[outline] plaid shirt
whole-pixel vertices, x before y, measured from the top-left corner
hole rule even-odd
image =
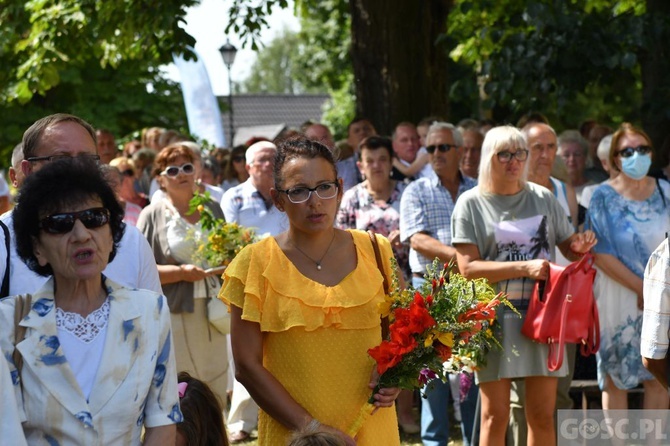
[[[266,202],[262,195],[255,189],[250,178],[243,183],[228,190],[224,193],[220,203],[226,222],[233,222],[248,228],[254,228],[258,237],[264,237],[268,235],[276,235],[288,229],[288,221],[285,213],[278,210],[273,204]]]
[[[652,254],[646,266],[644,277],[644,310],[641,337],[641,356],[652,359],[662,359],[666,357],[670,338],[670,250],[667,237]]]
[[[400,209],[400,224],[401,240],[404,244],[416,233],[424,233],[446,245],[451,245],[451,217],[455,204],[450,192],[442,185],[437,177],[431,178],[422,178],[409,184],[403,193]],[[427,264],[431,264],[433,260],[425,257],[413,249],[410,249],[410,267],[413,273],[425,273]],[[462,176],[457,195],[457,199],[464,192],[476,186],[477,182],[471,178]]]

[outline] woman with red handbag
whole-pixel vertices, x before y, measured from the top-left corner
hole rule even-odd
[[[527,305],[533,286],[533,281],[547,279],[549,265],[557,246],[568,259],[577,259],[595,244],[595,235],[591,232],[575,234],[561,206],[551,192],[545,188],[526,181],[528,151],[524,137],[518,129],[510,126],[496,127],[488,132],[483,143],[480,167],[479,186],[465,193],[459,198],[452,216],[452,243],[456,247],[459,270],[466,278],[485,278],[497,285],[498,290],[505,292],[521,314],[521,319],[515,312],[502,310],[497,316],[500,329],[499,338],[504,350],[488,352],[487,363],[476,374],[480,386],[482,415],[480,440],[482,444],[504,444],[509,414],[510,385],[513,379],[523,378],[526,386],[526,414],[528,426],[528,445],[555,446],[554,419],[557,379],[567,373],[567,363],[553,373],[547,367],[548,348],[546,344],[536,343],[520,334]]]
[[[601,347],[596,355],[599,386],[602,391],[602,405],[604,409],[626,409],[628,405],[627,392],[642,383],[644,387],[644,409],[668,409],[669,400],[667,392],[643,366],[640,349],[643,312],[642,305],[644,270],[651,254],[664,238],[664,233],[670,226],[670,184],[664,180],[657,180],[648,176],[652,153],[651,140],[645,132],[625,122],[613,136],[610,150],[609,165],[620,174],[596,189],[590,203],[585,226],[593,230],[599,239],[594,249],[595,264],[605,274],[599,274],[594,285],[600,316],[600,329]]]

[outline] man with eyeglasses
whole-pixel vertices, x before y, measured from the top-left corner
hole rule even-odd
[[[270,189],[274,186],[273,168],[277,147],[270,141],[260,141],[250,146],[246,152],[246,168],[250,176],[245,182],[226,191],[223,195],[220,204],[227,222],[234,222],[246,227],[255,229],[257,235],[263,237],[278,234],[288,229],[288,221],[285,213],[279,211],[271,201]],[[236,379],[233,384],[233,395],[227,424],[231,443],[237,443],[247,440],[258,422],[258,407],[245,388]]]
[[[476,185],[476,180],[462,175],[459,169],[462,153],[463,139],[459,131],[451,124],[443,122],[435,122],[429,128],[426,140],[430,161],[435,177],[418,179],[407,186],[401,199],[400,210],[400,222],[401,242],[410,244],[410,266],[413,274],[412,285],[417,289],[423,284],[427,265],[432,264],[434,258],[438,257],[442,263],[456,259],[456,252],[451,243],[451,217],[456,202],[459,196]],[[427,397],[423,402],[421,416],[421,433],[423,444],[427,446],[447,446],[449,439],[448,413],[449,395],[449,385],[435,379],[424,389]]]
[[[53,160],[72,157],[87,157],[96,161],[100,159],[96,152],[96,135],[91,125],[76,116],[65,114],[54,114],[36,121],[24,134],[22,143],[23,147],[23,159],[20,164],[21,172],[26,177]],[[131,288],[147,289],[162,293],[156,265],[152,251],[143,235],[133,226],[127,225],[116,256],[103,272],[109,278]],[[17,254],[14,238],[12,212],[7,212],[0,220],[8,228],[10,249],[9,266],[2,262],[4,266],[0,268],[0,276],[5,284],[9,280],[8,295],[13,295],[36,292],[48,278],[40,276],[29,270]],[[0,230],[0,259],[7,259],[5,232]]]

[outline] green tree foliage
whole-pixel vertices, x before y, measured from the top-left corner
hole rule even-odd
[[[75,67],[82,68],[93,58],[102,67],[117,67],[124,61],[137,61],[155,66],[172,61],[172,53],[186,53],[191,56],[187,48],[194,45],[194,39],[179,26],[183,21],[186,9],[198,3],[198,0],[163,0],[113,1],[91,0],[31,0],[26,2],[15,0],[0,0],[0,64],[4,67],[0,72],[0,98],[3,102],[16,101],[26,103],[36,94],[44,95],[47,91],[60,83],[65,70]]]
[[[322,85],[313,84],[308,87],[301,80],[306,78],[298,61],[304,51],[304,47],[298,37],[298,33],[285,28],[266,46],[260,49],[257,54],[257,58],[252,67],[250,76],[240,84],[240,91],[250,93],[304,94],[309,93],[322,93],[327,89]]]
[[[0,119],[3,123],[3,132],[0,132],[0,165],[5,166],[9,165],[12,150],[15,145],[20,142],[24,131],[36,120],[51,113],[66,112],[80,116],[96,127],[110,129],[119,138],[124,135],[148,126],[163,126],[171,128],[187,127],[181,91],[178,85],[163,78],[157,70],[134,62],[122,62],[115,68],[108,67],[103,69],[96,60],[91,59],[80,67],[66,68],[59,73],[60,82],[43,95],[36,94],[24,105],[15,101],[0,108]],[[147,85],[151,85],[152,93],[147,92]]]
[[[351,39],[349,6],[345,0],[324,0],[319,2],[303,1],[296,1],[296,13],[300,21],[300,31],[296,33],[285,31],[265,47],[258,50],[258,59],[252,68],[250,77],[242,84],[240,90],[250,92],[293,93],[329,93],[331,99],[325,109],[323,119],[337,138],[346,137],[346,127],[354,115],[355,105],[351,59],[349,52]],[[238,2],[231,12],[241,14],[237,19],[240,32],[245,32],[247,41],[258,40],[261,28],[249,25],[250,20],[257,15],[257,7],[253,2]]]
[[[506,120],[530,110],[545,111],[558,126],[576,126],[580,120],[590,117],[609,123],[617,123],[624,119],[637,121],[641,120],[642,96],[641,59],[648,55],[652,40],[668,33],[670,27],[666,16],[662,21],[647,14],[644,2],[629,0],[614,1],[598,0],[544,0],[524,1],[518,0],[473,2],[458,0],[449,18],[449,33],[460,43],[451,51],[451,57],[476,67],[483,89],[482,108],[493,110],[499,120]]]
[[[61,0],[57,2],[45,0],[0,0],[0,90],[0,116],[3,122],[3,131],[0,135],[0,165],[7,166],[13,146],[19,142],[24,130],[37,119],[53,112],[69,112],[79,115],[97,127],[110,128],[118,137],[148,125],[179,127],[185,124],[182,96],[177,85],[164,79],[157,67],[172,60],[172,53],[186,53],[187,57],[192,56],[187,47],[194,44],[194,39],[179,27],[189,6],[197,4],[198,0],[135,1]]]

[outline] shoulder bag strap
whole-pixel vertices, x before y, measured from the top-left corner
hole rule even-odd
[[[547,362],[548,370],[551,371],[555,371],[561,368],[563,361],[563,357],[565,342],[565,338],[566,334],[565,331],[568,309],[572,301],[572,295],[569,294],[564,297],[561,307],[559,339],[550,340],[549,347],[549,353]]]
[[[371,241],[375,255],[377,266],[383,278],[383,284],[385,293],[389,294],[389,284],[387,276],[384,272],[382,260],[377,240],[375,234],[371,231],[367,231]],[[382,317],[381,322],[382,340],[388,339],[389,331],[389,321],[388,317]]]
[[[2,281],[2,285],[0,288],[0,298],[9,296],[10,262],[10,235],[9,230],[7,226],[4,222],[0,221],[0,226],[4,234],[5,241],[5,245],[7,256],[4,275]]]
[[[664,195],[663,189],[658,178],[655,178],[658,190],[661,196],[663,202],[664,208],[667,207],[666,204],[665,193]]]
[[[25,295],[18,295],[15,299],[14,322],[14,349],[12,356],[13,361],[19,375],[21,371],[23,363],[23,359],[20,353],[16,347],[18,343],[22,342],[25,338],[27,328],[19,325],[22,320],[27,316],[31,309],[32,305],[32,297],[30,293]]]

